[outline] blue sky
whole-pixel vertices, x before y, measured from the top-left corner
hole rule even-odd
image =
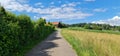
[[[19,15],[20,14],[25,14],[29,15],[32,19],[32,20],[36,20],[41,17],[46,19],[46,20],[51,22],[58,21],[56,22],[63,21],[61,22],[69,24],[78,23],[85,23],[83,22],[90,23],[96,23],[105,24],[116,25],[120,25],[120,0],[0,0],[1,5],[5,7],[5,9],[6,9],[14,13]]]

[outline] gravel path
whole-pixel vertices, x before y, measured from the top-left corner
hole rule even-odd
[[[59,30],[55,32],[50,35],[46,40],[41,43],[40,43],[36,46],[30,51],[24,56],[77,56],[75,52],[70,45],[71,44],[67,44],[69,43],[61,36],[60,31],[61,30]]]

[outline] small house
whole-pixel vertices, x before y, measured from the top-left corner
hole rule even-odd
[[[52,22],[52,24],[56,27],[58,27],[59,23],[60,22]]]

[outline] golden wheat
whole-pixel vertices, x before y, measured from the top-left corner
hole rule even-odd
[[[77,46],[81,49],[77,50],[77,53],[82,56],[120,56],[120,35],[111,34],[105,33],[98,33],[94,32],[82,31],[77,31],[64,29],[63,31],[62,29],[62,33],[65,38],[69,40],[70,39],[74,38],[78,40],[71,40],[73,41],[69,43],[73,44],[71,43],[76,41],[80,43],[81,44],[77,44]],[[92,53],[91,51],[92,49]],[[74,46],[73,47],[74,49]],[[82,54],[79,54],[80,53]]]

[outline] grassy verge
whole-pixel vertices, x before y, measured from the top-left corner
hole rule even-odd
[[[120,35],[113,34],[101,33],[92,32],[86,31],[79,31],[64,29],[62,29],[62,34],[65,39],[69,42],[76,51],[78,55],[79,56],[120,56],[120,46],[119,48],[120,44]]]

